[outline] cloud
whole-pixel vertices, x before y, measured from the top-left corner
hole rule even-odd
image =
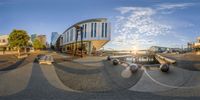
[[[169,25],[161,24],[163,23],[158,22],[152,18],[157,12],[156,10],[148,7],[121,7],[116,9],[119,11],[120,11],[121,15],[116,17],[116,23],[114,29],[114,33],[118,33],[119,35],[114,38],[112,42],[113,44],[126,46],[132,48],[137,48],[141,47],[142,44],[143,46],[156,44],[156,42],[158,42],[153,39],[154,37],[167,34],[171,28]]]
[[[184,9],[189,7],[195,5],[194,3],[163,3],[155,6],[157,11],[158,11],[162,14],[169,14],[174,13],[175,10],[180,9]]]
[[[193,3],[179,3],[175,4],[171,3],[166,3],[158,5],[157,5],[159,10],[163,10],[168,9],[166,10],[173,9],[181,9],[186,8],[190,6],[193,6],[195,4]]]
[[[155,11],[150,8],[145,7],[147,8],[144,7],[119,7],[121,8],[117,8],[115,9],[121,12],[121,14],[129,13],[127,12],[132,12],[138,15],[152,15],[154,12]]]
[[[116,19],[114,25],[114,31],[117,35],[112,41],[111,43],[116,45],[120,45],[121,48],[136,49],[146,49],[151,46],[154,45],[160,45],[161,40],[155,40],[160,37],[164,38],[165,37],[169,37],[167,38],[173,37],[177,42],[178,43],[182,42],[182,43],[187,41],[188,39],[184,36],[180,36],[178,35],[183,35],[173,31],[176,30],[174,26],[169,24],[163,23],[157,20],[156,21],[157,15],[163,16],[161,15],[164,14],[170,14],[174,12],[175,10],[180,9],[184,9],[191,6],[196,5],[193,3],[167,3],[164,3],[150,7],[120,7],[115,9],[120,12],[120,16],[116,16]],[[187,25],[188,27],[193,25],[194,24]],[[163,43],[167,42],[171,43],[169,41],[166,41]],[[177,33],[175,34],[172,33]]]

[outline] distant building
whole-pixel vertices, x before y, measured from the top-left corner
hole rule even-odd
[[[8,41],[9,35],[0,35],[0,51],[4,51],[8,49],[9,42]]]
[[[110,41],[111,35],[111,25],[107,20],[106,18],[97,18],[95,19],[91,19],[82,21],[75,24],[70,27],[62,33],[60,39],[60,43],[62,50],[62,52],[73,53],[78,49],[80,51],[82,46],[83,51],[87,54],[95,53],[98,50],[103,47],[106,43]],[[82,34],[80,33],[81,32],[77,33],[77,26],[82,28],[83,32]],[[81,37],[82,36],[83,43],[81,46]]]
[[[151,46],[149,49],[149,51],[159,53],[167,51],[169,48],[165,47],[155,46]]]
[[[60,35],[56,32],[52,32],[51,37],[51,45],[54,46],[56,45],[56,42],[59,36]]]
[[[200,43],[200,35],[197,39],[197,42]]]
[[[187,47],[188,51],[195,51],[193,52],[198,51],[200,51],[200,37],[197,37],[197,38],[196,42],[189,42],[187,43]]]
[[[194,47],[193,49],[194,43],[192,43],[188,42],[187,45],[187,51],[190,52],[194,49]]]
[[[38,34],[32,34],[31,36],[31,40],[32,42],[36,39],[37,35]]]
[[[46,35],[38,35],[36,38],[46,47],[47,46],[46,43]]]
[[[195,45],[193,46],[195,50],[196,51],[200,51],[200,37],[197,37],[197,42],[193,44]]]
[[[183,50],[179,48],[175,48],[163,47],[157,46],[153,46],[148,49],[150,50],[148,51],[157,53],[170,52],[168,53],[177,52],[183,52]]]
[[[60,45],[61,34],[56,41],[56,46],[53,48],[56,50],[62,52],[62,49]]]

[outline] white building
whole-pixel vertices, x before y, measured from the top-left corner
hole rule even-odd
[[[83,35],[82,33],[83,39],[83,46],[82,44],[85,53],[88,54],[90,54],[98,50],[108,42],[110,41],[111,35],[111,25],[107,20],[106,18],[99,18],[95,19],[91,19],[82,21],[75,24],[70,27],[61,34],[60,43],[61,48],[62,46],[62,52],[72,53],[75,51],[76,47],[76,45],[78,50],[81,46],[81,35],[79,32],[78,36],[76,33],[77,33],[76,27],[74,26],[78,26],[82,27],[83,31]],[[77,35],[78,39],[76,44],[76,34]]]
[[[197,42],[193,44],[195,45],[193,46],[195,51],[196,51],[199,56],[200,54],[200,37],[197,37]]]
[[[9,43],[8,42],[9,35],[0,35],[0,50],[6,50],[8,46]]]
[[[196,47],[200,47],[200,37],[197,37],[197,42],[193,45]]]

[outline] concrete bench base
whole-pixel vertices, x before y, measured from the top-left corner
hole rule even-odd
[[[47,55],[43,57],[39,60],[39,64],[46,64],[51,65],[52,63],[53,61],[54,63],[53,57],[49,55]]]
[[[28,54],[23,55],[17,56],[17,57],[21,59],[21,58],[25,58],[28,57]]]

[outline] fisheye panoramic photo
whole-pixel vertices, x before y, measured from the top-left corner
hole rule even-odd
[[[199,100],[200,98],[200,0],[0,0],[0,94],[0,100]]]

